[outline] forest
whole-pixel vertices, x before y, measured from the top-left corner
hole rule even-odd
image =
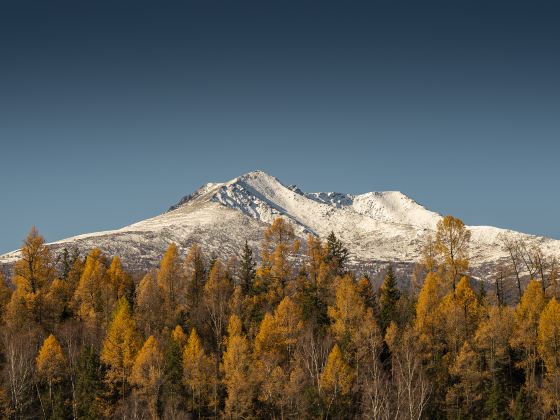
[[[424,245],[423,257],[411,274],[401,275],[390,262],[377,279],[350,269],[348,250],[334,234],[322,239],[309,235],[305,244],[296,239],[292,226],[280,217],[270,225],[255,250],[246,243],[235,258],[224,260],[205,253],[204,244],[192,244],[182,256],[176,244],[170,244],[157,269],[144,273],[127,273],[126,262],[95,249],[83,256],[71,249],[52,252],[34,227],[23,243],[20,259],[0,279],[0,418],[85,419],[292,418],[331,419],[354,418],[381,419],[539,419],[560,418],[560,315],[558,275],[555,261],[518,243],[506,243],[512,258],[482,282],[469,277],[469,229],[458,219],[446,215]]]

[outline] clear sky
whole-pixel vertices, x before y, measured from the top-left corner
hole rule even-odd
[[[462,218],[468,224],[493,225],[560,238],[559,152],[560,148],[560,9],[557,1],[419,0],[318,1],[294,0],[104,1],[1,0],[0,13],[0,253],[18,247],[32,224],[50,241],[85,232],[116,228],[160,213],[205,182],[224,181],[254,169],[263,169],[287,184],[295,183],[306,191],[339,191],[357,193],[376,190],[400,190],[432,210]]]

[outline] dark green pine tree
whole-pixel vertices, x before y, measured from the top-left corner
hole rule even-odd
[[[496,379],[486,394],[486,398],[484,404],[484,418],[494,420],[504,420],[510,417],[507,415],[508,401],[508,395],[499,379]],[[516,408],[520,408],[520,406],[516,406]]]
[[[162,390],[162,395],[163,405],[169,408],[177,409],[183,400],[182,396],[185,394],[185,390],[183,382],[183,363],[181,347],[179,343],[173,339],[170,339],[166,347],[164,355],[164,380]]]
[[[240,265],[240,272],[239,279],[242,290],[245,295],[249,294],[252,288],[256,273],[256,264],[253,259],[253,251],[246,240],[242,253]]]
[[[392,266],[389,266],[383,282],[379,290],[380,321],[383,333],[392,321],[397,321],[397,304],[400,297],[400,292],[397,287],[397,283]]]
[[[348,250],[332,231],[327,238],[327,254],[325,259],[327,263],[333,263],[336,268],[337,274],[343,274],[344,272],[345,266],[348,260]]]
[[[75,391],[77,418],[84,419],[95,419],[100,418],[101,414],[100,400],[103,394],[104,378],[104,371],[98,354],[93,346],[87,346],[82,351],[79,358],[77,367]]]
[[[67,280],[70,272],[75,262],[79,256],[79,251],[75,248],[71,254],[66,247],[63,250],[62,254],[58,256],[58,261],[60,261],[60,276],[62,280]]]

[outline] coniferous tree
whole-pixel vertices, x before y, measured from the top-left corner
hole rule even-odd
[[[249,246],[247,241],[246,241],[242,252],[240,266],[240,272],[239,276],[241,288],[242,292],[246,295],[250,293],[253,287],[253,283],[255,278],[256,272],[256,264],[253,259],[253,249]]]
[[[391,322],[396,321],[396,314],[398,301],[400,297],[400,291],[399,291],[392,266],[389,266],[379,291],[380,318],[382,331],[385,331]]]
[[[348,260],[349,254],[348,250],[332,231],[327,238],[327,246],[326,261],[334,265],[337,274],[343,274],[345,269],[346,264]]]
[[[164,379],[162,391],[162,398],[166,411],[163,417],[171,417],[182,409],[183,396],[185,395],[185,391],[183,379],[183,349],[188,339],[185,335],[181,327],[177,325],[167,343],[164,355]]]
[[[82,350],[79,357],[76,372],[75,398],[76,414],[77,418],[94,420],[100,417],[102,412],[101,401],[104,389],[104,385],[103,381],[105,373],[100,360],[99,355],[93,346],[85,346]]]

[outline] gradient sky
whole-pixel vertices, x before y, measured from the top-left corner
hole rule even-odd
[[[560,238],[559,152],[560,148],[560,9],[557,1],[406,1],[394,0],[288,1],[202,0],[198,1],[0,0],[0,252],[17,248],[33,224],[51,241],[85,232],[115,228],[158,214],[205,182],[224,181],[254,169],[263,169],[287,184],[295,183],[306,191],[339,191],[357,193],[378,190],[400,190],[434,211],[462,218],[468,224],[493,225]]]

